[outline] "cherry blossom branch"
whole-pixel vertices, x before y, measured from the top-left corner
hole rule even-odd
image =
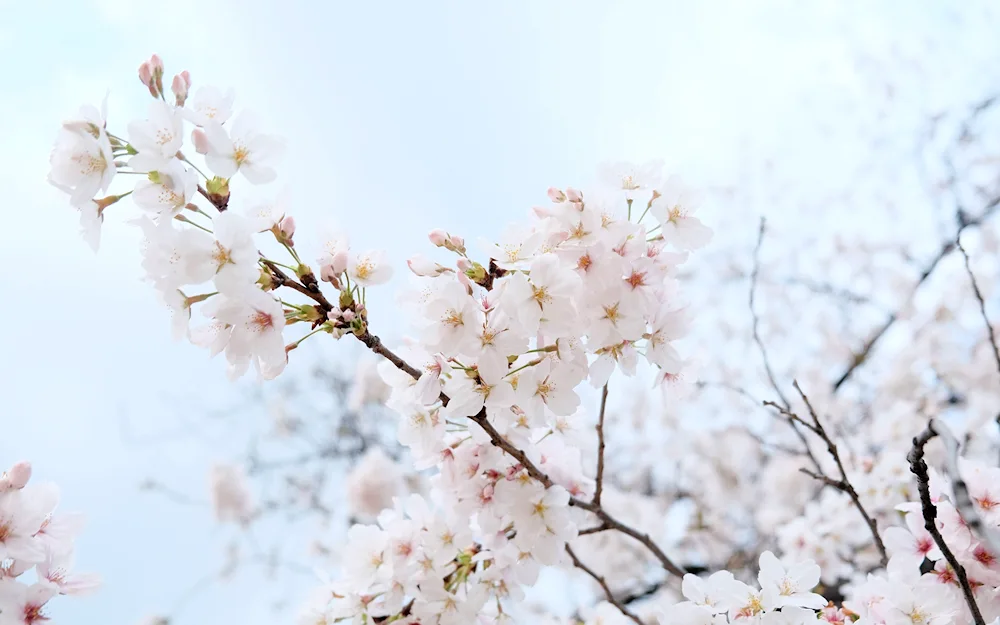
[[[980,314],[986,327],[988,338],[997,368],[998,373],[1000,373],[1000,349],[997,345],[994,329],[988,317],[985,307],[985,301],[980,289],[975,275],[971,268],[969,255],[961,243],[960,238],[956,238],[956,246],[963,256],[965,269],[970,279],[974,294],[978,302]]]
[[[668,572],[682,578],[686,572],[669,558],[648,534],[641,532],[622,523],[613,517],[599,505],[572,497],[569,505],[588,511],[597,516],[603,525],[627,535],[644,545]],[[488,435],[493,445],[498,447],[516,460],[530,476],[547,488],[553,487],[554,482],[530,460],[524,452],[513,445],[497,431],[489,421],[484,407],[480,412],[468,418],[481,427]],[[386,358],[398,368],[415,379],[420,379],[420,372],[383,345],[379,337],[366,331],[360,335],[355,335],[361,342],[380,355]],[[441,397],[442,402],[447,404],[450,398],[442,392]]]
[[[757,244],[754,251],[753,268],[750,278],[751,282],[749,296],[749,307],[752,319],[752,330],[753,338],[759,349],[767,376],[772,387],[786,409],[790,404],[778,385],[770,363],[767,351],[759,333],[759,318],[755,309],[755,295],[760,267],[759,255],[765,232],[766,220],[763,216],[760,221]]]
[[[595,492],[593,498],[593,503],[599,507],[601,504],[601,498],[603,487],[604,459],[605,447],[604,425],[606,406],[608,394],[608,384],[603,385],[599,414],[598,423],[596,427],[598,436],[598,456],[597,463]]]
[[[797,381],[793,381],[793,386],[804,402],[812,419],[812,425],[810,429],[826,443],[828,452],[835,462],[840,475],[840,479],[833,479],[821,473],[817,474],[804,469],[799,470],[847,494],[850,498],[862,516],[872,535],[874,543],[879,552],[882,566],[886,567],[888,563],[888,557],[885,546],[878,530],[877,521],[870,516],[862,503],[856,490],[849,480],[847,473],[840,457],[838,447],[827,433],[811,403],[806,395],[802,390]]]
[[[938,419],[933,419],[928,427],[932,425],[935,432],[942,441],[947,451],[946,460],[946,469],[951,480],[955,498],[955,505],[971,531],[983,538],[988,542],[993,553],[1000,553],[1000,537],[995,530],[983,524],[980,516],[974,505],[966,484],[959,470],[958,461],[960,454],[960,445],[958,440],[947,425]]]
[[[300,277],[301,283],[288,277],[278,265],[272,261],[267,259],[261,259],[261,262],[265,264],[270,270],[274,276],[279,286],[286,286],[314,300],[321,306],[324,318],[326,314],[334,309],[333,305],[328,301],[320,289],[314,275],[310,272],[306,273]]]
[[[944,242],[938,252],[925,266],[905,301],[896,312],[891,313],[884,323],[874,330],[865,341],[860,351],[855,354],[851,362],[832,385],[834,394],[850,379],[857,369],[867,362],[873,348],[900,317],[901,311],[909,305],[921,287],[933,273],[941,261],[949,255],[956,247],[956,242],[966,228],[978,227],[995,212],[1000,204],[1000,194],[989,201],[982,212],[977,218],[962,218],[956,239]]]
[[[931,535],[936,544],[957,576],[966,602],[976,625],[986,625],[974,596],[966,571],[954,554],[947,545],[936,524],[937,509],[930,496],[928,467],[924,459],[925,447],[930,440],[939,435],[937,420],[932,419],[925,430],[913,439],[913,446],[907,456],[911,471],[916,476],[925,528]]]
[[[615,606],[620,612],[639,625],[644,625],[641,619],[628,609],[625,604],[618,599],[611,590],[604,577],[600,575],[590,568],[579,559],[571,548],[567,543],[565,550],[570,557],[574,566],[582,570],[597,582],[601,587],[604,592],[608,602]]]

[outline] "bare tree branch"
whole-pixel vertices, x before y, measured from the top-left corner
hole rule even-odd
[[[963,219],[955,240],[944,242],[938,252],[925,266],[905,301],[900,310],[909,305],[921,287],[933,273],[941,261],[955,249],[957,240],[966,228],[978,227],[995,212],[1000,203],[1000,194],[989,201],[982,212],[978,217]],[[841,375],[832,384],[835,393],[850,379],[857,369],[867,362],[872,350],[884,335],[894,324],[898,319],[901,313],[897,311],[889,315],[885,322],[873,331]]]
[[[964,259],[964,265],[969,278],[976,298],[978,302],[980,313],[986,327],[988,338],[997,368],[998,373],[1000,373],[1000,349],[998,349],[994,330],[986,312],[984,298],[981,292],[975,275],[970,266],[970,258],[967,252],[962,245],[959,236],[956,240],[956,245],[962,254]]]
[[[818,416],[805,393],[801,389],[797,381],[793,381],[793,385],[807,407],[813,423],[811,430],[826,443],[828,452],[835,462],[840,476],[839,481],[822,474],[818,475],[803,471],[840,490],[848,495],[862,516],[872,535],[874,543],[880,555],[882,567],[888,566],[888,558],[884,544],[879,532],[876,520],[871,517],[864,507],[856,490],[850,482],[846,471],[840,457],[838,447],[827,433]]]
[[[579,559],[571,548],[567,543],[565,549],[572,561],[574,566],[582,570],[596,581],[601,587],[604,592],[608,602],[615,606],[620,612],[629,618],[638,625],[644,625],[641,619],[628,609],[625,604],[618,599],[611,590],[604,577],[598,574],[581,561]]]
[[[759,349],[767,376],[772,387],[786,409],[791,406],[778,385],[771,366],[766,349],[759,333],[759,318],[755,309],[755,294],[760,266],[759,255],[765,232],[766,220],[763,216],[760,221],[757,243],[755,249],[749,296],[749,307],[752,319],[752,330],[753,338]]]
[[[596,427],[598,436],[598,456],[597,463],[595,492],[593,498],[594,505],[600,506],[603,487],[604,459],[605,447],[604,425],[606,406],[608,394],[608,384],[603,385],[598,422]]]

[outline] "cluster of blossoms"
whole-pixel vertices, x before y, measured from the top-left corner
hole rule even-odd
[[[4,625],[31,625],[47,621],[46,607],[50,600],[59,595],[79,595],[95,589],[100,583],[95,574],[73,573],[73,543],[82,524],[79,515],[55,513],[58,500],[58,489],[52,484],[28,484],[31,476],[31,466],[25,462],[19,462],[0,475],[0,622]]]
[[[414,257],[408,261],[413,284],[399,302],[414,323],[414,337],[392,352],[369,329],[365,291],[392,278],[384,253],[352,251],[345,233],[326,231],[312,267],[303,260],[287,198],[239,207],[229,192],[238,175],[254,186],[273,181],[282,141],[260,132],[248,112],[233,117],[233,93],[203,86],[187,101],[192,78],[184,71],[172,79],[172,99],[164,94],[162,62],[155,56],[140,67],[139,77],[153,98],[147,118],[127,124],[127,138],[108,132],[104,112],[88,106],[63,126],[51,159],[51,181],[70,194],[88,241],[96,247],[105,210],[130,195],[142,213],[134,221],[144,232],[143,269],[173,315],[175,333],[226,357],[234,378],[254,367],[267,380],[283,372],[290,352],[311,335],[352,336],[383,358],[377,367],[386,387],[366,380],[350,403],[383,402],[400,415],[398,440],[425,479],[411,495],[394,461],[371,451],[348,479],[347,498],[357,515],[377,522],[350,528],[335,581],[325,583],[304,617],[310,622],[441,624],[511,622],[543,567],[562,565],[586,572],[607,597],[587,623],[643,622],[620,596],[653,567],[682,581],[682,602],[658,581],[658,619],[663,623],[857,623],[861,625],[983,622],[1000,616],[995,548],[973,529],[972,513],[992,533],[1000,503],[990,490],[1000,471],[969,462],[949,481],[966,483],[974,508],[960,510],[958,493],[934,473],[929,501],[918,501],[906,460],[912,421],[898,408],[876,423],[854,425],[868,447],[839,451],[797,384],[811,423],[797,416],[767,369],[782,405],[774,404],[795,454],[762,453],[750,428],[691,430],[675,440],[679,489],[671,505],[695,504],[684,536],[673,548],[716,572],[704,579],[692,575],[663,552],[662,528],[646,528],[665,512],[657,501],[626,495],[629,485],[604,484],[608,381],[651,371],[660,387],[673,385],[689,371],[675,346],[691,326],[679,279],[689,253],[707,244],[712,233],[692,214],[698,199],[659,165],[610,164],[592,189],[548,189],[548,200],[521,223],[470,251],[463,237],[437,229],[428,236],[442,258]],[[220,519],[246,523],[255,511],[241,472],[230,467],[216,470],[212,487]],[[741,567],[721,559],[772,534],[783,560],[766,551],[759,559],[759,589],[738,580],[755,558],[745,553]],[[583,451],[588,416],[583,400],[600,392],[595,469]],[[123,173],[138,175],[134,188],[99,198]],[[305,323],[309,332],[286,345],[284,328]],[[202,154],[208,175],[188,158]],[[191,325],[196,306],[206,321]],[[787,444],[768,429],[769,443]],[[831,409],[838,407],[832,395],[821,399]],[[821,581],[831,601],[815,592]],[[594,573],[597,560],[610,572]],[[264,247],[286,256],[278,262]]]

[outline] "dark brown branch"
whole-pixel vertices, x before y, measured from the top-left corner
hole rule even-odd
[[[611,528],[606,525],[601,524],[599,525],[583,529],[578,531],[578,535],[581,536],[591,534],[600,533]]]
[[[955,573],[958,579],[966,602],[976,625],[985,625],[984,619],[979,608],[965,570],[954,554],[947,545],[936,524],[937,509],[931,499],[930,493],[928,468],[924,458],[926,444],[939,434],[935,428],[935,423],[933,419],[924,431],[913,439],[913,447],[907,455],[907,459],[910,464],[911,472],[916,476],[925,529],[930,533],[936,544]]]
[[[620,612],[639,625],[644,625],[642,621],[623,604],[613,593],[607,583],[604,577],[600,575],[590,568],[580,560],[573,551],[571,547],[567,544],[565,548],[575,567],[581,569],[598,583],[604,592],[608,602],[615,606]]]
[[[605,447],[604,425],[606,408],[608,393],[608,384],[603,385],[599,414],[598,423],[596,427],[598,436],[598,456],[597,463],[595,492],[593,498],[594,505],[600,506],[603,487],[604,459]]]
[[[980,314],[986,327],[988,338],[997,368],[998,373],[1000,373],[1000,350],[997,345],[994,329],[987,315],[985,305],[985,301],[980,289],[975,275],[970,266],[970,258],[967,252],[962,245],[960,239],[956,238],[956,246],[963,255],[965,268],[968,275],[976,298],[978,302]]]
[[[632,603],[651,597],[664,586],[664,582],[657,582],[648,585],[646,588],[636,591],[621,598],[620,602],[625,605],[629,605]]]
[[[899,317],[899,312],[894,312],[874,331],[864,343],[860,351],[855,354],[851,362],[833,384],[833,391],[837,392],[841,386],[848,381],[857,369],[867,362],[872,350],[888,330],[892,327]],[[922,271],[917,281],[911,289],[905,303],[901,308],[905,308],[918,292],[920,288],[933,273],[941,261],[951,253],[956,247],[954,240],[944,242],[938,252],[927,264]],[[958,232],[957,240],[965,229],[979,226],[995,212],[1000,203],[1000,194],[989,201],[981,214],[977,217],[963,219]]]
[[[847,473],[840,457],[838,447],[827,433],[811,403],[806,395],[802,390],[797,381],[793,381],[793,385],[808,409],[811,418],[813,423],[810,429],[826,443],[828,452],[835,462],[840,475],[840,479],[834,479],[822,474],[815,474],[803,469],[804,472],[847,494],[850,498],[862,516],[872,535],[874,543],[879,552],[882,566],[886,567],[888,563],[888,558],[884,544],[879,532],[876,520],[871,517],[864,507],[856,490],[850,482]]]
[[[648,534],[642,533],[620,522],[614,518],[601,507],[572,497],[569,504],[594,513],[608,529],[613,529],[629,536],[641,543],[655,556],[665,570],[681,578],[687,573],[671,560],[656,544]]]
[[[760,267],[759,255],[765,232],[766,219],[762,217],[760,221],[757,244],[754,252],[753,267],[750,279],[751,281],[749,296],[749,307],[752,319],[752,332],[753,338],[759,349],[767,376],[770,383],[784,407],[788,408],[790,404],[778,385],[770,363],[766,349],[759,333],[759,318],[755,309],[755,295]]]

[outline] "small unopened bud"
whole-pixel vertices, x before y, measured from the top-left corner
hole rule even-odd
[[[209,152],[210,148],[209,142],[206,134],[201,128],[197,128],[192,131],[192,141],[195,147],[196,152],[203,155],[207,154]]]
[[[567,197],[565,193],[561,190],[554,187],[550,187],[547,192],[548,197],[555,203],[560,203],[566,201]]]
[[[154,76],[157,74],[163,75],[164,67],[163,63],[161,59],[157,54],[153,54],[149,59],[149,63],[153,71]]]
[[[153,79],[151,66],[148,60],[139,65],[138,73],[139,79],[145,87],[155,86]]]
[[[446,248],[452,251],[465,252],[465,247],[464,238],[454,235],[450,236],[446,244]]]
[[[327,264],[320,267],[320,280],[331,283],[336,289],[340,290],[340,283],[339,278],[340,272],[336,272],[332,265]]]
[[[340,250],[332,256],[330,265],[338,275],[343,273],[346,270],[349,259],[349,254],[347,250]]]
[[[342,312],[341,316],[345,322],[350,323],[355,319],[356,315],[354,311],[349,309]]]
[[[185,104],[191,84],[189,72],[185,70],[174,76],[171,85],[171,89],[175,97],[176,105],[180,107]]]
[[[582,202],[583,198],[582,194],[578,190],[571,188],[567,188],[566,193],[567,199],[572,202]]]
[[[206,182],[206,187],[209,201],[221,212],[227,209],[230,193],[227,179],[219,177],[214,177]]]
[[[430,232],[428,236],[429,239],[432,244],[438,247],[444,247],[449,237],[447,233],[439,229],[435,229]]]
[[[295,222],[293,216],[286,216],[279,222],[279,228],[280,232],[288,244],[292,245],[292,239],[295,233]]]
[[[434,262],[422,255],[418,254],[407,260],[408,266],[413,273],[418,276],[429,277],[436,277],[454,270]]]
[[[456,261],[456,265],[460,271],[464,273],[473,268],[473,263],[470,259],[466,258],[460,258]]]
[[[11,489],[19,490],[25,487],[31,477],[32,471],[30,463],[22,461],[13,465],[4,475],[5,478]]]
[[[152,76],[155,83],[157,93],[154,97],[164,94],[163,80],[164,68],[162,61],[158,55],[155,54],[151,56],[149,61],[152,71]]]

